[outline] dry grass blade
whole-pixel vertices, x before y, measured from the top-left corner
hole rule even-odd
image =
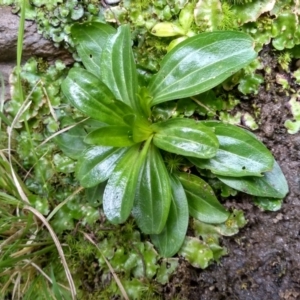
[[[55,121],[58,122],[58,120],[56,116],[55,112],[53,108],[50,100],[48,96],[48,94],[45,87],[44,88],[44,84],[41,80],[41,86],[46,98],[49,108],[51,114]]]
[[[73,300],[76,300],[76,290],[74,282],[70,271],[65,258],[63,250],[57,236],[48,222],[42,214],[34,208],[29,206],[25,206],[24,209],[27,210],[31,211],[34,215],[40,219],[44,225],[48,230],[55,244],[61,259],[62,263],[63,264],[67,279],[69,283],[71,293],[72,297]]]
[[[26,179],[30,176],[31,176],[31,172],[35,167],[38,163],[38,161],[36,161],[32,166],[26,173],[23,179],[24,183]],[[40,160],[44,158],[47,154],[47,150],[39,159]]]
[[[26,262],[26,263],[31,265],[32,266],[40,272],[46,279],[47,280],[52,284],[53,282],[51,278],[36,264],[33,262],[29,260],[25,259],[24,262]],[[60,286],[69,291],[71,290],[67,287],[59,283],[56,283]]]
[[[18,272],[17,278],[16,279],[14,283],[14,287],[12,293],[12,299],[21,299],[20,285],[22,276],[21,273],[22,272]]]
[[[4,154],[2,150],[0,150],[0,185],[3,190],[8,191],[9,191],[9,194],[5,193],[1,193],[0,196],[0,200],[4,202],[5,203],[9,203],[17,207],[22,205],[22,203],[24,203],[20,197],[20,192],[21,188],[22,190],[25,195],[27,190],[26,188],[21,180],[18,175],[19,174],[14,173],[14,176],[12,176],[12,165]],[[16,183],[17,181],[19,184],[18,186]],[[13,159],[12,155],[10,159]]]
[[[189,97],[200,106],[206,109],[207,111],[212,113],[215,114],[215,112],[207,106],[202,103],[197,99],[194,97]]]
[[[26,229],[27,228],[24,228],[20,229],[20,230],[16,232],[8,238],[3,241],[2,242],[0,245],[0,253],[1,253],[3,248],[7,245],[8,245],[14,241],[18,239],[22,236]]]
[[[116,282],[125,300],[129,300],[129,298],[120,280],[116,274],[113,268],[109,262],[103,254],[102,252],[97,245],[87,233],[81,231],[82,233],[85,237],[88,240],[96,247],[105,261]]]
[[[14,278],[17,274],[18,276],[18,271],[17,271],[12,274],[10,276],[9,280],[7,280],[7,281],[4,285],[1,290],[0,295],[4,295],[6,290],[7,290],[8,286],[14,281]]]
[[[72,196],[74,196],[79,193],[85,188],[81,187],[76,190],[69,196],[63,201],[53,209],[49,215],[48,214],[47,221],[49,222],[53,216],[57,213],[57,211],[69,201],[74,197]]]
[[[62,130],[59,131],[55,133],[46,139],[40,144],[36,147],[39,147],[45,144],[49,141],[54,138],[60,134],[65,132],[73,128],[79,124],[84,122],[89,119],[89,118],[90,117],[86,118],[74,124],[62,129]]]
[[[12,132],[16,124],[19,120],[23,113],[28,109],[31,104],[31,101],[29,101],[30,98],[40,81],[37,81],[37,82],[21,106],[18,112],[12,122],[11,127],[8,128],[8,157],[10,165],[11,171],[12,176],[17,189],[21,198],[24,202],[29,203],[29,201],[20,184],[18,180],[15,172],[12,166],[11,149]]]

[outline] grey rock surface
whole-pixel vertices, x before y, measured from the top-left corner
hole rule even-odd
[[[0,72],[4,78],[5,88],[5,99],[9,99],[9,90],[8,79],[10,74],[16,63],[16,58],[17,44],[19,25],[19,16],[11,13],[11,7],[0,7]],[[68,63],[72,62],[72,56],[67,50],[56,48],[51,41],[45,39],[37,32],[37,28],[35,23],[31,21],[26,21],[23,44],[23,54],[22,58],[25,62],[29,57],[33,56],[46,58],[50,62],[56,59],[60,59],[65,62]]]

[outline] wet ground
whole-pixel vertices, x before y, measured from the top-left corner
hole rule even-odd
[[[279,300],[283,299],[287,300],[300,299],[300,133],[293,135],[288,134],[284,124],[285,120],[292,117],[288,105],[291,93],[284,90],[276,82],[275,77],[278,72],[286,75],[292,88],[299,90],[300,86],[295,85],[291,77],[277,65],[274,53],[266,49],[260,55],[265,66],[273,67],[271,74],[260,73],[265,76],[265,83],[260,89],[258,94],[243,101],[238,107],[239,111],[253,112],[252,105],[254,104],[261,110],[259,128],[255,132],[272,152],[282,169],[287,179],[290,191],[284,202],[282,209],[276,212],[264,212],[252,204],[249,196],[241,195],[232,200],[230,206],[243,209],[248,220],[248,224],[241,230],[239,234],[231,238],[224,238],[222,242],[229,250],[229,255],[221,259],[220,265],[215,264],[204,270],[197,270],[187,266],[183,261],[179,270],[165,290],[166,299],[176,299],[223,300]],[[297,62],[292,62],[291,69],[295,66]]]

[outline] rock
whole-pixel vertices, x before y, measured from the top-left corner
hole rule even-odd
[[[11,13],[11,7],[0,7],[0,71],[4,77],[5,89],[5,100],[9,98],[9,93],[8,78],[13,68],[16,64],[17,43],[19,24],[19,16]],[[31,21],[25,21],[25,27],[23,45],[23,51],[22,60],[24,61],[33,56],[42,57],[46,59],[50,62],[58,58],[68,64],[73,61],[72,56],[67,50],[56,48],[51,41],[44,39],[37,31],[37,27],[35,23]]]

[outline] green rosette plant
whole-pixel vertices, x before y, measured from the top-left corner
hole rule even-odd
[[[199,169],[207,169],[222,182],[235,189],[255,196],[280,199],[284,197],[288,191],[287,182],[269,150],[251,133],[243,129],[216,121],[199,121],[192,118],[172,118],[157,123],[152,116],[152,108],[168,101],[190,97],[207,91],[221,83],[235,72],[249,64],[256,56],[251,38],[244,33],[229,31],[202,33],[189,38],[176,46],[163,58],[159,72],[154,75],[147,86],[140,84],[132,51],[129,25],[122,25],[117,30],[106,24],[94,22],[87,22],[72,26],[71,33],[79,55],[85,68],[73,67],[62,84],[62,91],[69,101],[84,114],[97,121],[84,137],[84,143],[88,145],[82,153],[82,142],[79,152],[76,174],[82,186],[88,188],[105,187],[102,198],[104,212],[109,221],[115,224],[124,223],[132,214],[142,232],[150,235],[153,243],[158,249],[161,255],[169,257],[177,253],[184,242],[190,216],[207,223],[218,224],[225,222],[230,214],[217,199],[211,187],[195,171],[193,175],[181,171],[177,168],[168,168],[167,156],[171,154],[175,161],[183,157]],[[72,139],[67,138],[67,142],[72,144]]]

